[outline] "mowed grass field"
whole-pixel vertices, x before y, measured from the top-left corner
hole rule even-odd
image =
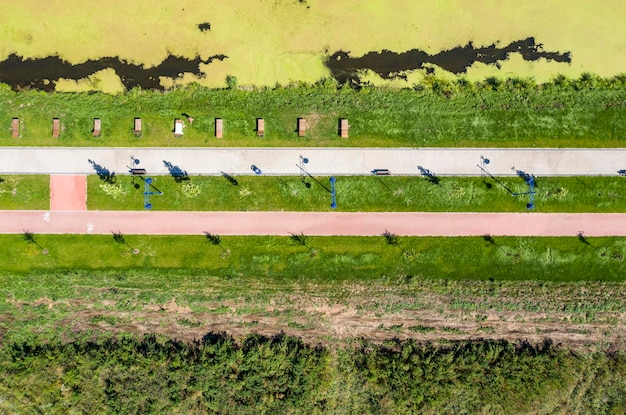
[[[468,76],[475,81],[489,76],[531,76],[543,81],[559,73],[575,77],[586,71],[609,77],[621,72],[626,65],[621,41],[626,34],[621,18],[626,10],[626,5],[618,0],[609,0],[599,4],[558,0],[549,4],[539,1],[470,2],[455,0],[441,2],[394,0],[385,1],[371,0],[356,3],[348,0],[330,2],[322,0],[285,0],[262,2],[254,0],[197,2],[190,0],[163,0],[156,4],[137,0],[129,1],[113,0],[104,4],[75,0],[50,0],[43,7],[39,0],[26,0],[4,4],[0,23],[0,60],[12,53],[29,58],[56,55],[72,63],[112,56],[136,64],[157,65],[170,54],[192,58],[198,55],[202,58],[222,54],[229,57],[223,61],[204,65],[205,77],[188,76],[175,81],[181,83],[196,81],[212,87],[225,85],[225,76],[236,76],[241,84],[262,86],[295,81],[313,82],[329,75],[323,64],[325,56],[339,50],[350,51],[353,56],[385,49],[397,52],[418,48],[430,54],[472,43],[477,47],[495,44],[502,46],[531,36],[548,51],[571,52],[572,64],[544,61],[525,61],[516,55],[499,67],[476,64],[468,69]],[[78,83],[69,81],[62,85],[64,89],[102,89],[112,91],[122,88],[118,77],[104,71]],[[409,74],[407,81],[395,81],[409,86],[424,76],[424,70]],[[201,32],[197,25],[209,22],[210,30]],[[163,85],[173,85],[174,79],[163,79]],[[379,77],[370,75],[371,81],[382,82]]]
[[[339,176],[335,184],[337,204],[336,211],[411,212],[429,211],[514,212],[526,211],[528,187],[521,178],[479,178],[441,177],[436,185],[422,177]],[[150,197],[154,210],[247,211],[330,211],[329,177],[315,177],[245,176],[228,178],[217,176],[194,176],[178,182],[171,176],[153,177],[153,188],[165,194]],[[626,179],[619,177],[541,177],[536,179],[535,212],[626,212]],[[94,175],[88,177],[88,208],[94,210],[143,210],[144,183],[141,179],[128,176],[117,177],[114,189]],[[504,186],[521,195],[514,196]]]
[[[338,204],[336,211],[407,212],[450,212],[454,211],[483,212],[524,212],[530,197],[524,193],[529,190],[521,178],[498,178],[440,177],[437,185],[422,177],[339,176],[335,184]],[[152,191],[160,191],[165,194],[150,197],[155,210],[193,211],[330,211],[329,177],[256,176],[223,177],[219,176],[191,176],[179,181],[170,176],[155,176]],[[626,212],[626,179],[619,177],[538,177],[536,181],[535,212],[616,212]],[[88,180],[88,210],[143,210],[144,181],[140,178],[125,175],[117,176],[113,185],[108,184],[95,175],[89,175]],[[49,175],[0,175],[0,209],[48,210],[49,206]],[[513,196],[504,186],[521,195]]]
[[[146,279],[151,274],[160,285],[170,270],[221,276],[225,278],[244,277],[253,281],[257,279],[294,279],[310,283],[336,281],[365,281],[386,276],[415,278],[439,278],[455,280],[483,280],[491,278],[500,280],[585,281],[624,281],[626,243],[623,238],[477,237],[436,238],[430,237],[397,237],[391,242],[385,237],[284,237],[221,237],[218,244],[203,236],[204,229],[198,229],[198,236],[184,236],[98,235],[33,235],[34,241],[28,241],[21,235],[1,235],[2,247],[0,259],[4,273],[40,273],[52,270],[117,270],[122,273],[132,270],[146,271]]]
[[[23,209],[30,210],[42,210],[49,209],[50,205],[50,187],[48,175],[2,175],[0,178],[0,209],[7,210],[19,210]]]

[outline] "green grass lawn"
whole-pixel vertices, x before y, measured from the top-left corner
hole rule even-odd
[[[246,91],[234,89],[211,90],[194,85],[165,92],[135,90],[116,96],[99,93],[43,93],[35,91],[14,92],[5,87],[0,89],[0,120],[6,127],[0,135],[0,145],[67,146],[276,146],[298,147],[321,146],[377,147],[466,146],[529,147],[623,147],[626,139],[626,88],[623,77],[605,81],[592,77],[575,81],[535,86],[531,81],[467,83],[434,82],[424,90],[368,88],[357,91],[347,88],[339,89],[331,80],[319,85]],[[194,125],[187,125],[181,138],[173,138],[174,118],[182,118],[188,124],[183,112],[195,117]],[[347,117],[351,126],[349,139],[339,139],[337,133],[338,120]],[[304,117],[308,122],[307,138],[297,138],[296,123],[297,117]],[[22,123],[20,139],[10,137],[11,117],[19,117]],[[135,138],[132,132],[134,117],[141,117],[144,125],[143,138]],[[214,120],[218,117],[224,119],[224,139],[214,139]],[[60,118],[62,125],[61,137],[53,140],[51,133],[52,117]],[[255,121],[258,116],[266,120],[265,138],[256,137]],[[102,136],[94,139],[91,133],[95,116],[102,119]]]
[[[199,236],[156,236],[122,235],[123,242],[116,242],[112,235],[34,235],[35,242],[26,242],[22,235],[1,235],[0,261],[4,273],[49,273],[53,270],[92,270],[113,269],[123,273],[132,271],[141,274],[141,285],[158,286],[167,282],[171,271],[200,275],[216,275],[227,279],[239,278],[252,283],[258,279],[296,280],[309,283],[335,281],[364,281],[380,278],[419,278],[540,280],[551,281],[585,281],[589,280],[624,281],[626,242],[623,238],[577,238],[461,237],[455,238],[399,237],[396,245],[390,244],[382,237],[304,237],[304,241],[288,237],[221,237],[221,245],[215,245],[201,234],[204,229],[198,229]],[[30,290],[30,286],[20,286],[19,280],[6,276],[2,283],[20,290]],[[48,278],[66,278],[62,273]],[[53,292],[58,289],[53,284],[48,287]],[[43,249],[49,250],[47,255],[42,254]]]
[[[513,192],[523,193],[529,191],[522,179],[517,177],[498,178],[496,182],[492,178],[442,177],[437,185],[421,177],[338,176],[336,184],[338,211],[459,211],[482,212],[514,212],[525,211],[529,199],[528,195],[512,196],[505,186]],[[247,211],[330,211],[329,177],[306,178],[311,185],[307,188],[300,177],[245,176],[235,177],[236,185],[223,176],[194,176],[185,181],[178,182],[171,176],[153,177],[154,187],[165,194],[151,198],[154,210]],[[619,177],[540,177],[536,179],[535,212],[626,212],[626,179]],[[112,193],[96,175],[88,177],[88,208],[103,210],[142,210],[144,186],[141,179],[128,176],[118,176],[116,180],[116,192]],[[195,188],[198,194],[190,193]]]
[[[0,209],[5,210],[19,210],[23,209],[30,210],[40,210],[49,209],[50,205],[50,196],[49,175],[2,175],[0,178]]]
[[[437,185],[421,177],[338,176],[336,184],[338,211],[426,211],[511,212],[525,212],[528,195],[512,196],[504,187],[522,193],[528,190],[522,179],[515,177],[497,178],[498,182],[490,178],[442,177]],[[193,176],[179,183],[171,176],[154,176],[154,187],[165,194],[151,197],[154,210],[203,211],[330,211],[330,195],[324,187],[329,188],[328,177],[307,178],[307,188],[300,177],[257,176],[234,177],[236,184],[222,176]],[[626,212],[626,179],[619,177],[540,177],[536,179],[535,212]],[[143,181],[139,178],[125,175],[117,176],[113,191],[94,174],[88,177],[88,208],[94,210],[143,210]],[[5,175],[0,177],[0,209],[49,210],[49,175]]]

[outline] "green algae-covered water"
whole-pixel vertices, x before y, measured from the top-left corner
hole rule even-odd
[[[328,76],[398,86],[411,86],[429,73],[444,77],[464,76],[473,81],[490,76],[509,77],[533,77],[541,83],[559,74],[576,77],[585,71],[608,77],[623,72],[626,65],[623,41],[626,29],[619,18],[626,13],[626,3],[618,0],[607,0],[600,5],[595,2],[545,1],[515,1],[411,0],[279,0],[269,1],[249,0],[227,1],[161,0],[157,2],[112,0],[99,4],[84,0],[25,0],[5,4],[0,19],[0,81],[17,88],[28,86],[44,89],[121,91],[136,86],[165,88],[194,81],[210,87],[225,87],[227,76],[235,77],[239,85],[271,86],[301,81],[311,83]]]

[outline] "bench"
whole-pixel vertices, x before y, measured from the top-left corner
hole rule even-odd
[[[264,119],[262,118],[257,118],[256,122],[256,126],[257,136],[259,137],[263,137],[265,132],[265,128]]]
[[[215,137],[218,138],[222,138],[223,136],[223,120],[220,118],[216,118],[215,121]]]
[[[59,118],[53,118],[52,135],[53,138],[59,138],[60,134],[60,122]]]
[[[305,137],[306,133],[306,120],[303,118],[298,118],[297,125],[298,136],[301,137]]]
[[[372,174],[377,175],[383,175],[388,176],[386,175],[391,175],[391,172],[387,169],[374,169],[373,171],[372,169]]]
[[[94,118],[93,127],[92,133],[93,137],[100,137],[101,133],[101,119],[99,118]]]
[[[178,119],[175,119],[174,137],[181,137],[183,134],[183,124],[182,120]]]
[[[137,137],[141,137],[142,135],[142,122],[141,118],[134,118],[134,135]]]
[[[140,168],[131,168],[129,171],[131,175],[145,175],[146,173],[146,169]]]
[[[19,136],[19,119],[17,118],[13,118],[12,121],[11,127],[12,133],[12,137],[14,138],[18,138]]]
[[[348,120],[344,118],[341,118],[339,124],[339,134],[341,138],[348,138],[348,133],[349,127]]]

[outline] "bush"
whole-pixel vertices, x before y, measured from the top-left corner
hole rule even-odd
[[[200,186],[195,184],[190,181],[186,181],[182,186],[182,190],[185,197],[190,198],[194,198],[200,195],[201,191]]]
[[[106,183],[101,183],[99,186],[100,188],[106,195],[110,196],[114,199],[118,199],[121,195],[125,194],[120,184],[110,183],[104,182]]]

